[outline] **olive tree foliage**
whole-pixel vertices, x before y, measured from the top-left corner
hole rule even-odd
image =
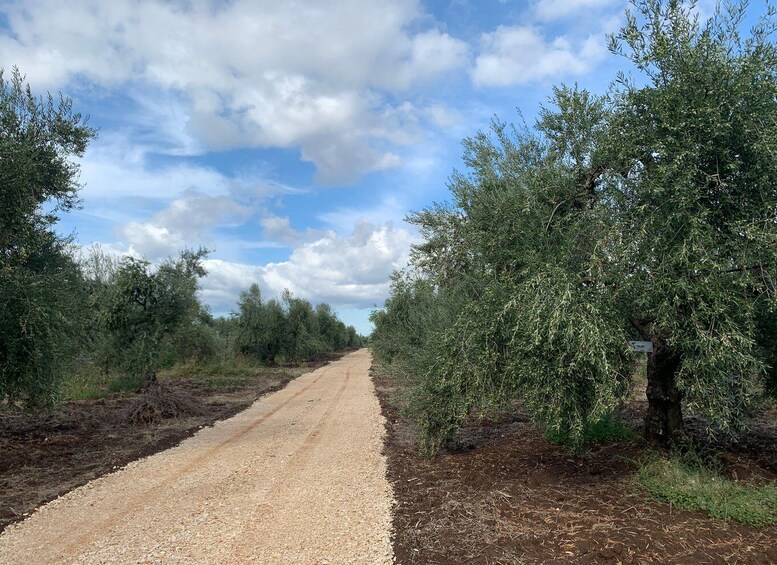
[[[739,34],[745,5],[723,8],[704,24],[693,16],[693,3],[634,0],[624,28],[611,39],[611,50],[628,58],[644,76],[645,87],[619,76],[609,97],[597,97],[576,88],[558,87],[533,128],[510,126],[495,120],[490,131],[464,141],[467,174],[454,173],[450,185],[453,201],[413,214],[410,219],[419,225],[426,241],[415,248],[414,261],[441,304],[456,292],[464,298],[453,321],[424,339],[438,344],[434,359],[409,363],[417,377],[417,388],[439,398],[419,405],[425,449],[432,452],[448,441],[475,408],[503,405],[520,398],[538,424],[579,441],[586,427],[605,416],[628,397],[635,358],[628,340],[651,340],[655,349],[648,362],[646,437],[663,445],[683,430],[683,409],[705,416],[711,430],[735,431],[743,424],[765,374],[774,375],[774,325],[777,254],[777,50],[771,40],[772,11],[746,36]],[[409,346],[412,334],[395,346],[381,338],[402,314],[426,302],[423,298],[400,308],[393,302],[406,291],[396,285],[383,313],[376,314],[376,352],[386,357]]]
[[[392,367],[393,372],[401,376],[410,377],[428,369],[436,360],[437,333],[440,329],[449,326],[454,318],[450,301],[446,301],[440,294],[431,281],[415,272],[397,272],[391,277],[391,292],[382,309],[374,310],[369,317],[374,326],[371,341],[372,350],[379,361]]]
[[[55,396],[57,382],[65,367],[65,361],[77,340],[81,283],[79,270],[70,256],[67,239],[59,237],[52,231],[59,214],[78,206],[79,168],[76,159],[82,156],[89,142],[96,134],[81,115],[73,111],[70,98],[35,97],[18,70],[14,68],[9,78],[0,69],[0,313],[0,401],[8,401],[11,405],[22,403],[30,407],[49,404]]]
[[[611,45],[616,52],[624,52],[651,83],[642,89],[626,84],[613,129],[613,158],[629,168],[622,186],[623,218],[616,227],[625,244],[618,254],[619,296],[628,306],[631,322],[640,337],[653,341],[656,352],[649,359],[647,435],[650,440],[664,441],[682,427],[681,406],[705,416],[714,430],[734,431],[743,423],[770,360],[759,345],[759,321],[762,311],[774,313],[777,262],[777,111],[777,49],[771,37],[776,27],[772,8],[746,37],[740,31],[746,4],[733,5],[717,13],[714,18],[702,26],[682,3],[645,2],[638,4],[649,24],[646,32],[634,15]]]
[[[238,302],[238,314],[237,321],[238,327],[237,342],[240,353],[257,358],[267,358],[271,348],[268,343],[269,335],[268,336],[269,325],[267,317],[267,310],[262,302],[261,292],[258,284],[254,283],[246,290],[241,292]]]
[[[197,251],[183,251],[178,258],[165,260],[156,270],[152,270],[149,262],[129,257],[124,258],[114,276],[106,300],[103,322],[110,334],[118,357],[118,368],[127,376],[137,380],[154,381],[164,344],[182,328],[195,322],[202,311],[196,295],[199,279],[207,274],[201,263],[209,251],[201,249]]]
[[[240,354],[265,362],[276,363],[278,358],[300,360],[305,360],[324,353],[340,351],[350,347],[357,347],[361,345],[361,339],[354,327],[348,327],[339,320],[329,304],[321,303],[315,307],[307,300],[295,297],[288,289],[282,293],[281,300],[272,299],[265,303],[262,301],[261,290],[257,284],[253,284],[249,289],[241,293],[235,318],[238,326],[237,347]]]

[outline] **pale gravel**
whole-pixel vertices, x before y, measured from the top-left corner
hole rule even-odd
[[[191,563],[291,563],[298,564],[394,563],[390,540],[392,492],[386,477],[386,462],[382,454],[384,422],[369,374],[371,356],[365,348],[292,381],[285,389],[263,398],[242,413],[203,430],[176,447],[132,463],[121,470],[91,482],[40,508],[29,518],[0,534],[0,564]]]

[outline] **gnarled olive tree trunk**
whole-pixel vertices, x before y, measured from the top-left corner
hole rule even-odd
[[[679,354],[658,340],[654,345],[654,351],[648,355],[647,372],[647,387],[646,392],[648,403],[648,408],[645,418],[645,439],[651,444],[664,447],[683,433],[684,427],[682,413],[682,395],[676,384],[676,376],[679,369],[681,360]]]

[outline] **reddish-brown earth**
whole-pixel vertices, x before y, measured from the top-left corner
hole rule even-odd
[[[413,441],[414,433],[408,421],[401,416],[390,398],[397,385],[391,377],[373,375],[387,423],[388,474],[396,497],[393,545],[398,564],[534,563],[777,563],[777,527],[755,528],[710,518],[702,513],[683,511],[649,499],[635,480],[637,461],[645,449],[637,439],[588,447],[583,454],[573,455],[566,448],[548,442],[521,414],[469,427],[462,432],[466,449],[429,459],[419,456]],[[776,434],[773,422],[762,422],[736,450],[729,446],[718,455],[725,461],[728,473],[760,479],[774,479],[777,469]],[[624,416],[630,424],[638,427],[644,404],[636,401]]]

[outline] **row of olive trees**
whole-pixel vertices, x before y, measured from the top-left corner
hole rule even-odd
[[[451,185],[453,201],[412,215],[426,241],[415,248],[413,276],[397,277],[385,309],[373,315],[375,351],[386,361],[401,362],[414,378],[414,404],[428,452],[450,441],[474,408],[486,409],[520,399],[539,425],[575,439],[625,401],[630,393],[635,360],[629,341],[650,341],[654,351],[648,356],[646,438],[662,445],[683,432],[683,410],[705,416],[711,431],[734,432],[742,426],[760,393],[777,381],[777,158],[777,48],[769,35],[776,29],[772,10],[746,35],[738,30],[747,4],[727,6],[703,24],[694,15],[693,5],[679,1],[633,0],[625,27],[611,39],[611,50],[627,57],[642,74],[639,85],[620,75],[608,97],[598,97],[577,89],[555,88],[551,107],[543,110],[534,128],[518,128],[495,122],[491,131],[464,141],[468,174],[453,174]],[[420,347],[432,352],[423,356],[414,350]]]
[[[240,353],[265,362],[274,363],[281,359],[304,360],[324,353],[362,346],[362,339],[353,326],[347,326],[339,320],[328,304],[322,303],[314,307],[309,301],[294,297],[288,290],[283,293],[281,301],[273,299],[263,303],[259,286],[255,284],[240,295],[236,320],[236,344]]]
[[[176,258],[167,259],[154,268],[148,262],[128,257],[118,260],[105,253],[98,247],[94,247],[79,261],[87,290],[89,306],[82,358],[92,362],[107,373],[114,372],[129,378],[130,382],[153,381],[157,370],[180,362],[223,363],[238,357],[246,357],[259,362],[276,363],[279,359],[303,361],[320,354],[361,346],[362,340],[353,327],[346,327],[332,311],[328,304],[320,304],[314,309],[308,301],[295,298],[286,290],[282,302],[273,299],[263,304],[258,285],[254,284],[240,295],[237,312],[227,318],[214,318],[198,299],[198,280],[206,274],[202,262],[208,250],[184,251]]]

